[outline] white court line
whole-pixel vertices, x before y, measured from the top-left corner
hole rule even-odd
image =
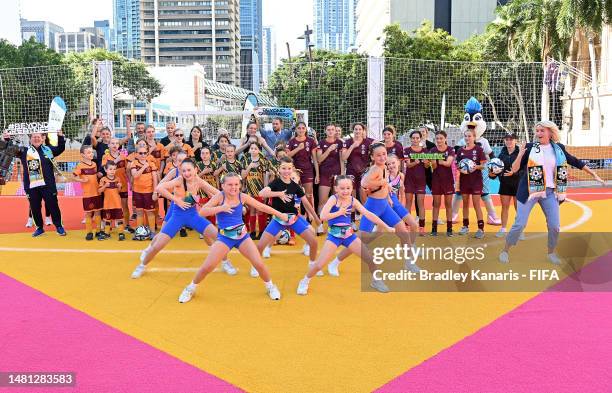
[[[105,254],[110,253],[141,253],[142,249],[135,250],[131,249],[127,250],[115,249],[73,249],[51,248],[41,248],[7,247],[0,247],[0,252],[33,252],[56,253],[101,253]],[[209,252],[209,249],[191,250],[163,250],[159,253],[174,254],[205,254]],[[274,250],[272,254],[301,254],[303,250],[299,249],[297,250]],[[240,251],[235,250],[231,250],[230,253],[236,254]]]
[[[50,248],[28,248],[6,247],[0,247],[0,252],[33,252],[56,253],[80,253],[84,252],[91,253],[101,253],[105,254],[112,253],[139,253],[143,250],[99,249],[72,249]],[[560,228],[561,232],[572,230],[584,224],[591,218],[593,213],[591,209],[583,203],[567,198],[564,200],[581,208],[583,212],[580,218],[574,222]],[[163,250],[159,253],[172,254],[206,254],[210,251],[207,249],[201,249],[199,250]],[[293,254],[301,254],[302,250],[298,248],[297,250],[274,250],[272,255]],[[487,243],[487,245],[492,245],[505,242],[504,237]],[[525,236],[530,239],[545,236],[545,233],[539,233]],[[240,253],[236,250],[231,250],[230,253]]]

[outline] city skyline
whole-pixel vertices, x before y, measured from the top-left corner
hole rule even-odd
[[[51,22],[60,26],[66,31],[79,31],[80,27],[93,26],[95,20],[109,20],[116,30],[116,26],[113,17],[113,0],[62,0],[62,8],[45,0],[20,0],[20,13],[22,18],[34,21],[42,20]],[[292,5],[288,6],[287,1],[279,0],[262,0],[262,24],[274,27],[276,36],[277,56],[276,60],[278,64],[282,58],[287,58],[287,51],[286,42],[289,42],[292,58],[304,50],[304,41],[297,38],[303,34],[307,24],[313,28],[313,0],[291,1]],[[300,23],[296,23],[293,15],[300,15]],[[72,10],[66,14],[66,9]],[[78,18],[73,17],[78,14]]]

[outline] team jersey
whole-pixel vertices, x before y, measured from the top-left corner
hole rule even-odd
[[[393,145],[390,147],[385,146],[386,149],[388,154],[395,154],[401,161],[404,157],[404,149],[402,145],[399,141],[395,141]]]
[[[421,159],[420,163],[410,168],[406,167],[406,181],[415,184],[420,184],[425,182],[426,176],[425,170],[429,170],[424,166],[424,164]],[[414,150],[411,146],[404,149],[404,157],[411,162],[416,161],[411,158],[413,154],[421,154],[426,153],[426,150],[423,148],[419,151]]]
[[[83,197],[87,198],[96,196],[100,195],[98,191],[98,179],[97,174],[98,172],[96,163],[92,161],[89,165],[82,161],[78,163],[73,172],[73,175],[87,180],[87,181],[81,184],[83,192]]]
[[[298,214],[299,202],[305,195],[303,188],[298,184],[292,180],[288,183],[286,183],[280,178],[276,178],[269,184],[270,190],[274,192],[284,191],[290,199],[288,203],[277,197],[271,198],[272,202],[272,207],[282,213],[294,214]]]
[[[487,159],[485,154],[481,146],[476,145],[471,149],[466,149],[466,147],[461,147],[458,152],[456,158],[458,163],[465,158],[472,160],[476,165],[480,165],[482,161],[486,161]],[[476,170],[473,172],[468,174],[460,173],[460,181],[463,186],[469,187],[475,185],[482,184],[482,171]]]
[[[247,173],[245,181],[246,190],[247,194],[253,197],[258,197],[260,192],[264,187],[265,174],[269,171],[270,166],[269,161],[260,155],[254,161],[250,155],[244,155],[242,164],[244,171],[252,162],[257,164],[257,168],[251,168]]]
[[[171,159],[167,159],[165,163],[164,168],[162,173],[162,177],[164,177],[173,169],[179,169],[173,163]]]
[[[307,139],[300,141],[296,138],[291,139],[288,144],[288,149],[292,151],[294,150],[302,143],[304,144],[304,148],[302,149],[293,156],[294,166],[304,172],[308,173],[313,171],[314,167],[312,163],[312,151],[317,148],[317,144],[314,139],[310,137],[305,137]]]
[[[164,158],[168,156],[168,154],[163,144],[156,142],[154,146],[149,144],[149,154],[154,158],[156,165],[157,169],[161,167],[162,160],[164,160]]]
[[[109,176],[105,176],[100,179],[100,185],[105,184],[109,185],[103,191],[104,196],[104,200],[103,209],[105,210],[118,209],[122,208],[121,202],[121,198],[119,193],[120,189],[123,185],[117,175],[112,180],[107,177]]]
[[[115,157],[109,152],[102,157],[102,166],[105,166],[107,162],[112,161],[116,163],[117,167],[116,172],[116,176],[121,184],[120,192],[125,192],[128,190],[127,165],[128,163],[126,157],[120,153]]]
[[[222,170],[219,175],[220,175],[219,178],[224,175],[230,172],[233,172],[239,174],[240,176],[243,169],[244,169],[240,161],[236,159],[235,158],[234,162],[230,162],[226,159],[220,161],[218,167],[217,165],[217,169],[221,168],[221,167],[225,166],[226,169]]]
[[[149,166],[145,169],[141,175],[137,177],[133,177],[133,191],[140,193],[152,193],[153,191],[155,171],[157,171],[157,168],[154,162],[153,163],[149,161]],[[135,160],[129,166],[130,170],[134,169],[138,171],[142,168],[143,164],[139,160]]]
[[[335,150],[331,151],[325,160],[319,164],[320,173],[325,174],[335,174],[340,173],[340,153],[343,147],[342,141],[339,138],[332,142],[329,142],[325,139],[320,141],[318,146],[321,152],[321,154],[325,153],[330,146],[335,145],[338,147]]]
[[[217,177],[215,177],[214,172],[217,168],[216,162],[212,160],[207,164],[202,161],[198,161],[196,164],[198,170],[199,170],[201,178],[206,181],[215,188],[218,188],[218,184]],[[211,170],[209,173],[203,174],[201,172],[207,169]]]
[[[453,147],[448,146],[446,148],[446,150],[440,151],[437,146],[430,149],[428,153],[438,153],[443,154],[444,160],[437,160],[438,164],[433,171],[433,178],[442,182],[446,182],[453,183],[454,179],[452,167],[441,166],[438,162],[446,160],[449,156],[454,158],[455,154]]]
[[[365,138],[360,145],[353,149],[350,154],[347,160],[347,174],[355,176],[359,176],[364,173],[368,166],[369,160],[369,147],[373,142],[373,138]],[[354,141],[351,137],[350,139],[345,140],[343,144],[343,149],[349,149],[353,145]]]

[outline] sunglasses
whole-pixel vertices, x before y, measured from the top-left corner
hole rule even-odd
[[[178,137],[183,137],[183,134],[176,134],[173,136]]]
[[[142,156],[149,154],[146,152],[138,152],[138,155],[144,155]]]

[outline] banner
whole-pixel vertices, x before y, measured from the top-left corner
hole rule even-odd
[[[257,107],[254,113],[257,118],[262,117],[277,117],[288,120],[293,120],[295,117],[295,110],[292,108],[270,107]]]
[[[61,97],[57,96],[53,99],[50,107],[49,114],[49,119],[47,124],[48,128],[48,135],[51,146],[57,146],[58,142],[58,137],[57,133],[62,127],[62,126],[66,112],[66,106],[64,101]]]

